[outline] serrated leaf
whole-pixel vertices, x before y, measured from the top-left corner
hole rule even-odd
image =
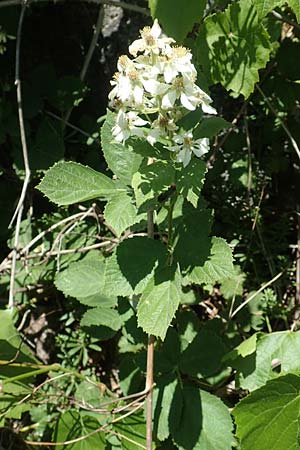
[[[190,30],[191,32],[195,22],[199,22],[202,18],[206,4],[206,0],[189,0],[188,7],[186,5],[182,0],[149,0],[149,5],[152,17],[157,19],[163,27],[166,34],[172,37],[177,41],[182,42]]]
[[[76,410],[72,409],[61,414],[55,424],[52,438],[54,442],[62,442],[82,437],[91,433],[101,427],[99,420],[98,420],[101,416],[96,417],[86,413],[80,413]],[[106,446],[105,441],[105,434],[100,432],[92,434],[86,438],[72,444],[72,450],[89,450],[94,449],[101,450],[105,450]],[[64,450],[66,446],[64,445],[58,445],[54,448],[58,450]]]
[[[122,325],[122,321],[119,314],[117,310],[109,308],[99,307],[97,308],[93,308],[86,311],[81,320],[81,326],[85,326],[89,327],[94,325],[97,326],[104,326],[113,330],[118,331]]]
[[[116,186],[111,179],[99,172],[75,162],[59,162],[49,169],[40,183],[37,187],[40,191],[52,201],[60,206],[67,205],[96,198],[107,199],[117,192]]]
[[[115,120],[116,114],[108,110],[107,112],[106,119],[101,129],[101,136],[102,148],[107,165],[112,171],[124,184],[129,185],[131,184],[132,177],[135,172],[137,172],[142,161],[143,157],[138,154],[133,152],[130,145],[124,145],[114,142],[111,130],[115,124]]]
[[[55,278],[55,284],[58,289],[62,291],[65,295],[80,298],[89,297],[98,293],[102,290],[104,282],[104,275],[105,265],[102,259],[85,259],[81,261],[72,263],[67,269],[57,274]]]
[[[176,188],[178,192],[182,195],[196,208],[198,201],[205,179],[205,175],[207,171],[207,167],[205,162],[197,158],[193,158],[189,164],[181,169],[177,176],[176,183]]]
[[[264,386],[258,389],[245,398],[234,408],[233,413],[237,427],[237,436],[240,440],[242,450],[298,450],[300,445],[300,441],[299,437],[300,433],[299,412],[300,408],[300,376],[293,374],[287,374],[269,382]]]
[[[256,336],[256,351],[253,351],[254,342],[252,337],[248,339],[249,343],[247,346],[248,352],[245,352],[245,347],[243,347],[244,352],[242,354],[239,346],[236,350],[236,357],[231,364],[237,370],[236,377],[238,386],[251,391],[264,385],[269,380],[279,375],[278,371],[282,374],[289,371],[300,371],[299,351],[300,343],[300,331],[295,332],[287,331],[266,334],[258,333]],[[273,370],[272,365],[277,367],[277,373]],[[230,353],[231,361],[234,356],[233,352]],[[237,354],[246,355],[245,358]]]
[[[188,274],[187,279],[190,282],[200,284],[213,284],[217,282],[220,282],[230,276],[234,273],[233,259],[232,255],[232,251],[230,247],[224,239],[217,237],[212,237],[211,244],[210,254],[207,260],[202,267],[196,267]]]
[[[232,430],[232,421],[228,409],[219,398],[193,386],[185,385],[181,388],[178,384],[172,403],[169,421],[171,434],[175,442],[178,446],[179,450],[231,450],[233,441]]]
[[[168,269],[157,271],[144,290],[138,304],[137,310],[138,324],[146,333],[159,337],[164,340],[168,329],[179,305],[181,296],[181,278],[177,270],[175,272],[172,268]]]
[[[105,259],[105,263],[104,277],[103,292],[104,294],[110,296],[112,292],[117,296],[125,296],[123,297],[129,296],[133,294],[133,290],[130,284],[123,274],[121,270],[117,259],[117,255],[115,254]]]
[[[116,252],[117,256],[117,259],[120,270],[136,294],[142,293],[149,280],[153,275],[154,270],[158,264],[164,265],[166,262],[168,253],[165,245],[158,241],[144,237],[136,237],[123,241],[118,247]]]
[[[146,211],[150,208],[152,208],[156,206],[160,194],[168,190],[175,180],[175,169],[168,161],[157,161],[149,165],[142,166],[139,171],[134,174],[132,180],[132,186],[134,190],[136,200],[136,204],[140,211]]]
[[[258,71],[266,66],[270,56],[271,47],[268,35],[261,22],[254,6],[250,0],[240,0],[229,5],[225,11],[210,16],[204,21],[204,25],[198,37],[196,42],[199,60],[207,77],[214,83],[220,82],[227,90],[232,90],[234,97],[242,94],[247,98],[253,92],[255,84],[259,79]]]
[[[138,216],[136,207],[132,202],[132,197],[125,192],[121,192],[110,199],[106,205],[104,212],[104,217],[108,224],[114,229],[118,236],[119,236],[127,229],[134,224],[139,222],[141,220],[141,216]]]

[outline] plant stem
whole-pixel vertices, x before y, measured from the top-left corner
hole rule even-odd
[[[154,347],[155,337],[152,335],[148,335],[147,356],[147,364],[146,385],[146,389],[149,389],[146,400],[146,446],[147,450],[152,450],[152,415],[153,393],[153,383],[154,361]]]
[[[146,383],[145,388],[148,392],[146,400],[146,450],[152,450],[152,414],[153,392],[153,388],[154,356],[154,348],[155,338],[152,334],[148,336],[147,355],[147,364]],[[149,210],[147,214],[147,233],[148,237],[153,239],[154,233],[153,210]]]

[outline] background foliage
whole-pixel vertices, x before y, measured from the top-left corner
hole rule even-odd
[[[147,150],[134,144],[125,156],[123,146],[111,142],[112,113],[106,113],[109,84],[119,55],[127,52],[128,44],[137,37],[139,29],[157,17],[167,33],[192,49],[200,86],[211,94],[221,119],[205,122],[198,135],[211,137],[211,150],[205,162],[194,159],[184,176],[191,181],[188,191],[179,177],[175,184],[191,204],[177,202],[174,209],[175,241],[180,236],[174,255],[186,267],[186,289],[174,289],[175,284],[164,281],[159,285],[167,299],[180,305],[170,329],[165,333],[174,311],[166,318],[160,290],[155,293],[157,317],[156,334],[161,337],[155,347],[154,449],[226,449],[258,450],[299,448],[299,335],[300,269],[299,96],[299,34],[300,6],[298,1],[190,1],[188,8],[184,0],[138,0],[115,6],[80,2],[32,2],[26,9],[21,39],[20,69],[22,84],[22,100],[31,174],[21,223],[15,281],[15,308],[7,309],[15,230],[8,226],[19,199],[24,178],[24,168],[14,81],[16,39],[21,5],[0,6],[1,95],[0,100],[0,234],[1,268],[0,293],[0,378],[0,443],[6,450],[12,442],[20,449],[42,442],[56,443],[56,449],[136,449],[145,444],[145,419],[140,405],[122,397],[143,391],[147,336],[138,325],[152,333],[153,317],[147,310],[147,295],[155,289],[149,275],[166,256],[165,247],[158,239],[150,243],[146,238],[146,204],[158,207],[155,232],[164,238],[168,227],[163,203],[172,200],[173,173],[163,165],[152,176],[146,166],[138,170]],[[189,268],[195,259],[206,254],[205,241],[211,238],[212,259],[198,270]],[[95,23],[99,34],[90,62],[87,58]],[[141,179],[148,179],[147,196],[141,188]],[[233,269],[230,250],[225,241],[229,243],[234,256]],[[135,313],[139,294],[138,322]]]

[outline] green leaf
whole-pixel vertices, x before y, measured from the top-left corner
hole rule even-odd
[[[149,165],[142,166],[139,171],[133,175],[132,182],[132,186],[134,190],[137,206],[141,211],[145,211],[156,206],[157,204],[159,194],[160,194],[168,190],[175,180],[175,169],[168,161],[157,161]]]
[[[95,325],[98,326],[104,326],[113,330],[117,331],[122,327],[122,322],[117,310],[109,308],[99,307],[97,308],[93,308],[88,310],[83,316],[81,320],[81,326],[87,326],[87,327]]]
[[[300,371],[299,351],[300,343],[300,331],[295,332],[287,331],[264,334],[260,333],[256,334],[256,348],[254,352],[253,349],[255,344],[253,336],[248,339],[247,348],[245,342],[242,350],[240,346],[236,349],[235,355],[232,351],[229,355],[232,361],[231,365],[237,370],[236,379],[238,386],[251,391],[264,385],[269,380],[279,375],[278,372],[282,374],[289,371]],[[276,367],[276,373],[271,367]]]
[[[37,132],[35,145],[31,146],[29,150],[30,168],[38,170],[47,169],[56,162],[63,158],[65,149],[64,146],[63,134],[61,125],[58,121],[54,121],[46,117],[40,124]]]
[[[105,265],[102,259],[85,259],[81,261],[72,263],[67,269],[57,274],[55,278],[55,284],[58,289],[62,291],[65,295],[80,298],[89,297],[98,293],[102,290],[104,282],[104,275]]]
[[[259,18],[262,19],[270,12],[275,8],[282,5],[287,2],[285,1],[287,0],[252,0],[253,3],[257,11]]]
[[[80,413],[74,409],[69,411],[62,413],[56,423],[52,438],[54,442],[62,442],[79,438],[89,434],[101,427],[99,420],[94,416],[84,413]],[[95,433],[88,437],[72,444],[71,446],[72,450],[89,450],[94,449],[101,450],[105,450],[105,434],[100,432],[99,433]],[[58,445],[54,449],[61,450],[65,450],[66,446],[64,445]]]
[[[220,82],[227,90],[232,90],[235,97],[242,93],[247,98],[253,92],[255,84],[259,79],[258,71],[263,68],[269,60],[271,48],[268,35],[263,26],[254,6],[250,0],[241,0],[230,5],[225,11],[209,16],[205,21],[196,42],[199,60],[207,77],[214,83]]]
[[[132,197],[125,192],[121,192],[110,199],[106,206],[104,210],[104,217],[108,224],[114,229],[118,236],[119,236],[127,229],[134,224],[141,220],[141,216],[137,216],[137,210],[135,206],[132,202]]]
[[[115,124],[115,120],[116,114],[108,110],[107,112],[106,119],[101,129],[101,136],[102,148],[107,165],[118,178],[126,185],[131,185],[132,175],[137,172],[142,161],[143,157],[133,152],[130,145],[127,146],[114,142],[111,130]]]
[[[232,251],[230,247],[223,238],[216,237],[212,237],[211,244],[210,253],[206,261],[203,265],[194,267],[192,271],[186,276],[185,281],[189,283],[204,284],[215,284],[216,282],[220,282],[234,274]]]
[[[137,450],[142,445],[144,446],[146,439],[146,426],[144,416],[142,411],[140,411],[134,414],[133,414],[119,422],[114,425],[113,428],[115,431],[121,435],[121,450]],[[154,444],[152,449],[154,450]],[[92,449],[96,450],[96,447]],[[124,439],[122,436],[125,436]]]
[[[219,398],[193,386],[185,385],[181,388],[178,384],[172,402],[169,422],[171,434],[175,442],[178,446],[180,450],[231,450],[233,441],[232,432],[232,421],[228,409]]]
[[[221,117],[207,117],[202,120],[198,126],[194,129],[193,134],[194,138],[197,139],[207,137],[207,138],[211,138],[215,136],[223,129],[229,128],[232,125]]]
[[[31,350],[27,345],[14,325],[14,316],[15,312],[12,310],[0,310],[0,360],[9,361],[13,361],[17,363],[38,363]],[[27,368],[26,366],[14,367],[8,364],[1,366],[0,377],[1,378],[13,377],[32,370],[29,365]]]
[[[177,191],[182,195],[196,208],[198,201],[205,179],[205,175],[207,171],[206,163],[198,158],[193,158],[189,164],[181,169],[177,175],[176,186]]]
[[[67,205],[78,202],[89,200],[94,198],[107,199],[117,192],[116,186],[111,179],[99,172],[75,162],[59,162],[49,169],[40,183],[37,188],[53,202],[59,205]]]
[[[29,381],[32,381],[32,379],[26,378],[27,384],[25,384],[18,382],[9,382],[7,379],[5,383],[2,387],[0,398],[0,425],[2,418],[8,419],[11,418],[20,420],[24,412],[30,410],[31,406],[29,402],[22,401],[24,398],[32,393],[32,389],[29,385]],[[13,372],[13,376],[20,374],[20,371]],[[3,375],[1,366],[1,379]]]
[[[149,280],[153,275],[154,270],[159,264],[162,266],[166,263],[167,257],[167,250],[165,245],[158,241],[144,237],[133,237],[135,238],[124,240],[118,247],[116,253],[120,270],[136,294],[142,293]]]
[[[298,23],[300,22],[300,0],[288,0],[287,2],[290,7],[291,7],[295,14],[297,19]]]
[[[159,343],[162,345],[156,347],[155,352],[155,371],[158,373],[164,373],[173,372],[178,366],[180,355],[180,342],[178,333],[175,329],[170,327],[167,332],[166,338],[163,343]]]
[[[84,305],[92,307],[105,307],[105,308],[118,306],[117,305],[117,296],[108,296],[101,293],[97,293],[95,294],[90,296],[84,297],[76,297],[79,302]]]
[[[211,238],[209,237],[212,221],[212,212],[207,209],[195,209],[186,203],[183,206],[183,218],[175,229],[174,236],[175,245],[174,252],[174,259],[179,262],[181,268],[184,272],[190,270],[196,266],[202,266],[210,255],[211,243]]]
[[[300,376],[293,374],[287,374],[269,382],[264,386],[250,394],[237,405],[233,411],[233,413],[237,427],[237,436],[240,440],[242,450],[295,450],[299,449],[300,441],[299,437],[300,433],[299,413],[300,407]]]
[[[196,336],[180,356],[180,370],[184,373],[194,376],[207,377],[216,374],[222,367],[222,359],[227,350],[221,338],[216,334],[208,330],[202,329]]]
[[[149,0],[149,5],[152,17],[157,18],[159,22],[163,27],[164,31],[167,35],[172,37],[177,41],[182,42],[188,33],[192,29],[195,22],[199,22],[202,18],[206,4],[206,0],[189,0],[188,6],[181,0]]]
[[[167,439],[170,433],[169,426],[169,418],[171,406],[177,384],[177,377],[173,374],[169,374],[160,378],[155,389],[153,393],[153,409],[154,413],[153,418],[153,431],[157,436],[160,441]]]
[[[138,324],[146,333],[159,337],[164,340],[168,329],[179,305],[181,296],[181,278],[177,270],[175,271],[171,268],[167,268],[156,272],[153,278],[151,279],[143,292],[138,304],[137,310]]]
[[[121,296],[125,297],[133,294],[133,290],[130,284],[126,278],[123,274],[118,262],[116,253],[106,259],[105,262],[104,279],[103,290],[103,294],[110,296],[112,292],[115,296]]]

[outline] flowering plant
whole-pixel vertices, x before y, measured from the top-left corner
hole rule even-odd
[[[133,136],[146,139],[153,147],[156,142],[161,142],[174,155],[174,159],[185,167],[189,164],[193,152],[198,158],[209,151],[209,140],[205,138],[195,138],[192,130],[185,130],[180,127],[180,120],[190,112],[200,108],[203,113],[216,114],[216,110],[211,106],[212,100],[196,83],[197,73],[192,61],[192,54],[187,48],[175,45],[175,41],[163,34],[157,20],[155,20],[152,28],[146,27],[140,32],[141,38],[133,42],[128,49],[133,58],[123,55],[118,59],[117,70],[111,83],[113,87],[109,95],[110,102],[118,111],[112,132],[114,139],[118,142],[125,143],[127,139]]]

